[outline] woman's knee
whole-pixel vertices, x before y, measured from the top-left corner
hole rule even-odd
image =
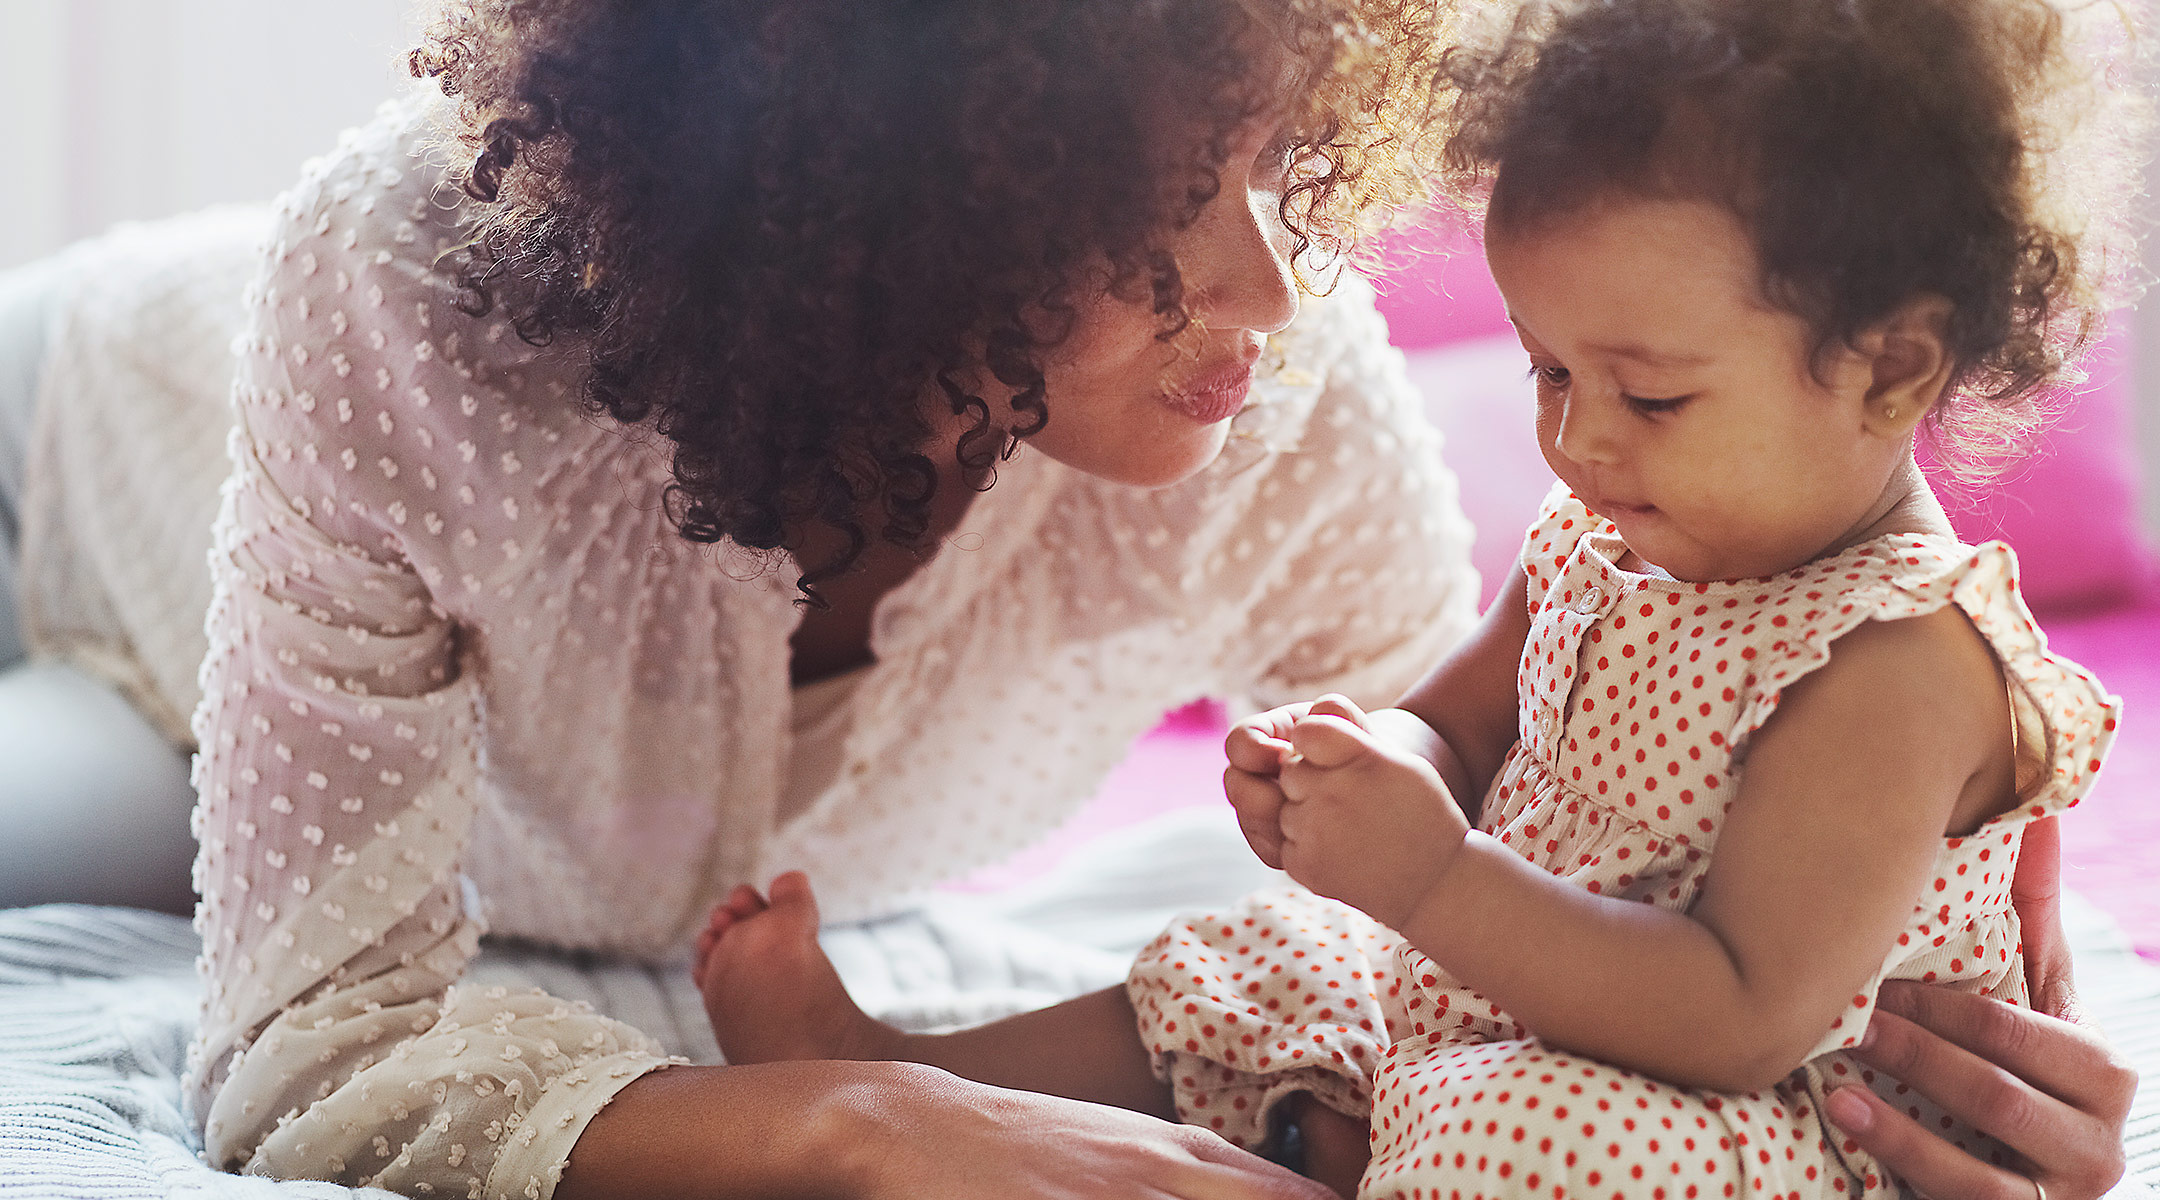
[[[64,664],[38,663],[0,669],[0,829],[0,907],[57,902],[112,904],[186,913],[194,903],[189,871],[195,848],[188,824],[194,800],[186,756],[169,745],[112,687]]]

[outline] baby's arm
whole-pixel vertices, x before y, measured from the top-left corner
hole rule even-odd
[[[1471,821],[1476,821],[1481,800],[1518,737],[1518,668],[1530,628],[1527,575],[1520,565],[1513,568],[1499,595],[1465,642],[1397,702],[1405,726],[1415,725],[1429,741],[1420,751],[1434,766]]]
[[[1690,915],[1587,893],[1548,874],[1493,840],[1474,833],[1446,848],[1437,880],[1397,925],[1410,941],[1551,1043],[1688,1085],[1747,1091],[1775,1082],[1799,1063],[1871,979],[1924,889],[1945,829],[1968,828],[2012,802],[2009,712],[1998,667],[1979,636],[1954,608],[1927,616],[1864,626],[1837,642],[1830,662],[1787,688],[1776,713],[1751,739],[1747,769],[1697,906]]]

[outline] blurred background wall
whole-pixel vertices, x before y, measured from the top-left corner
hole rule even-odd
[[[0,0],[0,270],[25,262],[124,220],[159,217],[223,201],[265,201],[297,179],[302,160],[332,148],[339,130],[365,121],[379,103],[410,82],[402,61],[421,23],[418,0]]]
[[[332,148],[339,130],[364,121],[381,101],[412,84],[403,61],[433,0],[0,0],[0,270],[28,261],[124,220],[159,217],[226,201],[266,201],[296,179],[302,160]],[[2136,344],[2136,429],[2148,486],[2142,489],[2147,531],[2160,536],[2160,298],[2155,298],[2130,320]],[[2160,229],[2160,203],[2147,198],[2148,225]]]

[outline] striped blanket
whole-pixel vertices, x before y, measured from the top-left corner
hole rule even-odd
[[[46,906],[0,912],[0,1196],[63,1200],[310,1200],[390,1193],[223,1175],[204,1166],[179,1102],[179,1076],[195,1006],[194,935],[183,920],[133,910]],[[908,1028],[938,1028],[989,1019],[1108,985],[1122,977],[1129,958],[1175,911],[1219,902],[1268,881],[1217,808],[1174,813],[1084,847],[1046,877],[990,896],[939,896],[905,917],[828,931],[827,945],[852,990],[867,1008]],[[2105,916],[2081,903],[2069,911],[2083,997],[2118,1045],[2146,1074],[2126,1142],[2133,1173],[2114,1197],[2160,1200],[2160,969],[2135,957]],[[718,1055],[684,964],[645,964],[570,958],[508,947],[489,947],[472,968],[479,981],[540,986],[627,1019],[694,1060],[713,1061]]]

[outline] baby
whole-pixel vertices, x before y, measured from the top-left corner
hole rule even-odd
[[[1955,462],[1979,467],[2034,428],[2043,388],[2064,378],[2100,312],[2108,229],[2069,187],[2105,177],[2081,156],[2125,112],[2063,13],[2039,0],[1560,0],[1507,11],[1447,56],[1448,163],[1458,190],[1483,206],[1487,257],[1531,364],[1542,452],[1558,479],[1478,631],[1392,708],[1367,712],[1336,696],[1243,720],[1228,737],[1227,791],[1255,853],[1303,885],[1175,924],[1138,958],[1126,989],[944,1038],[905,1037],[857,1011],[815,947],[815,909],[800,875],[734,894],[699,942],[699,981],[730,1060],[812,1056],[907,1057],[981,1080],[1162,1110],[1263,1150],[1296,1128],[1313,1174],[1359,1196],[1896,1196],[1899,1183],[1821,1119],[1831,1089],[1871,1075],[1850,1058],[1884,979],[1913,979],[2023,1002],[2025,977],[2010,886],[2024,827],[2085,795],[2113,736],[2118,706],[2087,672],[2045,650],[2006,546],[1960,544],[1913,456],[1920,435]],[[1914,1096],[1893,1100],[1984,1160],[2006,1153]]]

